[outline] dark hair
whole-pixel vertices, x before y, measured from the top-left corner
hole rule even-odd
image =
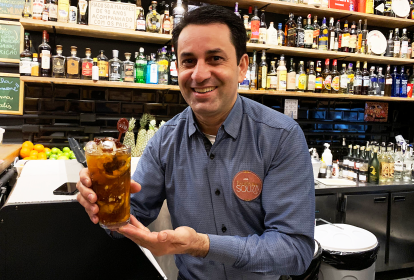
[[[196,9],[186,13],[181,21],[178,26],[173,29],[172,36],[172,41],[176,54],[178,50],[178,39],[180,34],[185,27],[191,24],[200,25],[205,25],[209,24],[218,23],[224,24],[228,26],[230,30],[231,36],[231,41],[235,48],[237,60],[239,65],[242,56],[247,52],[246,47],[246,43],[247,39],[246,30],[243,23],[241,19],[237,16],[230,10],[226,8],[220,6],[212,5],[208,5]]]

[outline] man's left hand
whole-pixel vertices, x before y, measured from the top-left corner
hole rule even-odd
[[[208,235],[198,233],[192,228],[183,226],[179,227],[174,230],[166,230],[159,232],[151,232],[132,215],[130,217],[130,223],[118,229],[117,231],[133,241],[137,244],[148,249],[153,255],[158,256],[173,254],[189,254],[196,257],[205,257],[209,250],[210,243]]]

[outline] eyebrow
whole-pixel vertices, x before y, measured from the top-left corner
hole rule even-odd
[[[223,49],[217,48],[215,49],[214,49],[206,51],[207,56],[208,55],[220,53],[225,51],[221,50]],[[180,54],[180,58],[182,58],[194,56],[195,55],[191,52],[184,52]]]

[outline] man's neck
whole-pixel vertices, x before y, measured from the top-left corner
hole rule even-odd
[[[195,114],[194,114],[198,125],[202,132],[206,134],[213,135],[217,135],[219,129],[229,114],[231,110],[230,111],[223,115],[211,117],[205,117]]]

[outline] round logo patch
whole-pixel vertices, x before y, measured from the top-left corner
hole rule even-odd
[[[257,198],[261,194],[262,190],[262,182],[260,178],[253,172],[244,170],[237,173],[233,180],[232,184],[233,190],[237,197],[245,201],[251,201]]]

